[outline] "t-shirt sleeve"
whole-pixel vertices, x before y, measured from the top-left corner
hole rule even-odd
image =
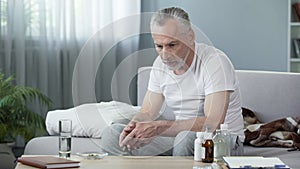
[[[161,81],[160,83],[161,75],[161,70],[158,66],[158,60],[157,58],[153,64],[150,74],[150,78],[148,84],[148,90],[152,92],[158,93],[162,93],[161,86],[160,88]]]
[[[205,70],[204,77],[204,85],[205,95],[221,91],[232,91],[234,90],[234,86],[235,78],[234,68],[232,64],[225,54],[221,52],[217,52],[208,56],[206,61],[204,63],[204,72]]]

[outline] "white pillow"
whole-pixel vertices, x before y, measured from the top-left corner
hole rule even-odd
[[[115,101],[107,102],[85,104],[68,109],[62,110],[56,110],[48,112],[46,118],[46,127],[49,135],[58,135],[58,121],[61,119],[72,119],[72,136],[86,137],[99,138],[101,135],[103,129],[108,126],[114,123],[120,123],[124,124],[128,123],[131,118],[139,111],[140,107],[134,106],[125,103]]]

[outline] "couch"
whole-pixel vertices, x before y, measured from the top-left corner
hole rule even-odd
[[[0,146],[0,169],[14,169],[15,167],[15,159],[11,146],[5,143],[1,143]]]
[[[300,74],[296,73],[262,71],[241,70],[237,70],[236,72],[240,85],[240,89],[242,102],[242,106],[250,109],[254,111],[259,119],[263,122],[269,122],[281,118],[292,116],[300,116]],[[244,155],[250,156],[279,157],[284,162],[292,168],[300,168],[297,164],[300,157],[300,151],[296,151],[288,152],[286,148],[262,147],[258,147],[244,146]],[[44,137],[35,138],[28,142],[25,148],[24,154],[57,154],[58,150],[58,136],[46,136]],[[93,138],[73,137],[72,142],[72,153],[83,152],[100,151],[99,138]],[[144,96],[149,78],[149,73],[152,67],[143,67],[138,70],[138,105],[140,105]],[[173,114],[163,113],[161,118],[166,118],[168,119],[173,118]]]

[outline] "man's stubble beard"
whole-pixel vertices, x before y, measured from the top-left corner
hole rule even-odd
[[[175,71],[178,70],[183,67],[186,63],[186,61],[190,53],[190,49],[189,49],[185,57],[182,59],[181,59],[182,58],[176,57],[180,59],[177,59],[175,60],[178,62],[177,65],[173,66],[170,66],[166,64],[169,70]]]

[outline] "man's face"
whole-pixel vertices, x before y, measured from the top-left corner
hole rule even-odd
[[[169,19],[163,26],[155,25],[152,28],[152,35],[154,42],[156,50],[160,56],[164,64],[166,64],[170,70],[177,70],[181,68],[185,63],[186,59],[191,52],[191,45],[193,44],[194,40],[189,33],[183,33],[183,32],[180,28],[175,20],[171,19]]]

